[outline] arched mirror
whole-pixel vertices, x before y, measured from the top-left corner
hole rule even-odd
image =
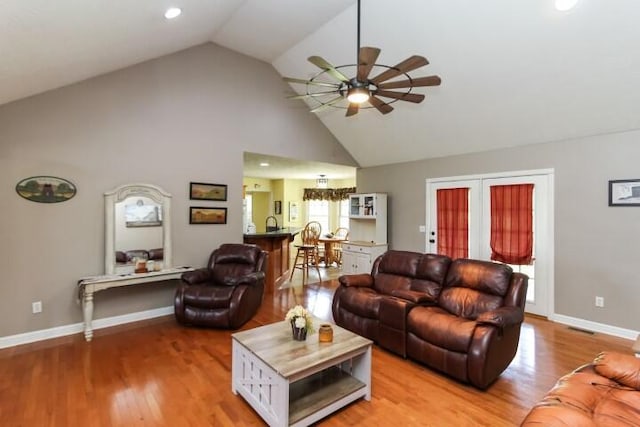
[[[170,230],[171,218],[171,195],[159,187],[148,184],[127,184],[105,193],[105,274],[121,274],[132,273],[136,271],[136,264],[141,260],[146,260],[145,264],[150,271],[158,271],[172,267],[171,234]]]

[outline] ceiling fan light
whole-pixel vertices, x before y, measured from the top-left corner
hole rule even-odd
[[[169,19],[173,19],[179,16],[182,12],[183,11],[179,8],[175,7],[172,7],[167,9],[164,15],[166,19],[171,20]]]
[[[559,11],[568,11],[575,7],[577,5],[578,1],[579,0],[556,0],[555,3],[555,8]]]
[[[351,103],[360,104],[366,102],[370,98],[370,93],[368,89],[363,87],[355,87],[357,88],[352,88],[348,90],[347,100]]]

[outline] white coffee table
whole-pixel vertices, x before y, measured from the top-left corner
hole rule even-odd
[[[293,341],[289,322],[284,321],[232,334],[232,390],[234,394],[240,394],[270,426],[307,426],[360,398],[371,400],[371,353],[372,341],[337,326],[333,325],[333,343],[319,343],[317,332],[307,336],[306,341]],[[313,323],[317,326],[322,322],[318,320]]]

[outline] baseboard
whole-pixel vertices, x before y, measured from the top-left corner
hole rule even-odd
[[[622,328],[600,323],[558,314],[555,314],[549,317],[549,320],[559,323],[585,330],[601,333],[631,340],[635,340],[639,333],[639,331]]]
[[[36,331],[4,337],[0,337],[0,349],[65,336],[84,332],[84,322],[57,327]],[[174,306],[168,306],[155,309],[132,313],[128,314],[93,320],[92,325],[94,330],[110,327],[114,326],[168,315],[174,312]]]

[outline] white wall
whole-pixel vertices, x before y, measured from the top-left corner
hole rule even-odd
[[[289,89],[270,65],[212,44],[206,44],[40,95],[0,106],[0,166],[2,213],[0,224],[0,266],[3,276],[0,286],[0,337],[82,322],[81,307],[75,302],[77,278],[103,273],[104,255],[103,193],[125,183],[140,182],[158,185],[172,194],[173,242],[174,265],[202,266],[214,247],[222,242],[242,242],[242,178],[243,152],[248,151],[356,166],[351,157],[303,103],[284,99]],[[95,319],[172,305],[174,285],[141,285],[131,289],[115,289],[96,294]],[[198,205],[189,200],[189,182],[208,182],[228,184],[228,202],[210,202],[206,205],[228,207],[228,225],[188,225],[189,205]],[[45,204],[30,202],[18,196],[13,188],[20,179],[37,175],[61,176],[77,185],[77,196],[65,203]],[[43,302],[43,313],[31,314],[31,301]]]

